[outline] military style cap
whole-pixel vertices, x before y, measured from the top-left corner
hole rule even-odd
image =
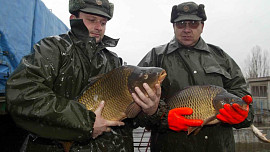
[[[172,8],[171,17],[171,23],[173,23],[185,20],[200,20],[205,21],[207,18],[205,13],[204,6],[203,4],[197,5],[196,3],[192,2],[185,2],[178,5],[174,5]]]
[[[107,17],[109,21],[113,16],[114,7],[113,3],[111,3],[107,0],[69,0],[69,12],[72,14],[77,11],[79,11],[79,10],[83,12],[88,13],[94,14],[106,17]]]

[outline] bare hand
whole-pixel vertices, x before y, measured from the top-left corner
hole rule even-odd
[[[133,93],[132,92],[132,96],[134,100],[138,105],[142,107],[143,112],[149,115],[153,115],[156,111],[158,107],[160,99],[161,93],[161,88],[159,84],[156,84],[155,86],[156,90],[152,90],[149,86],[148,84],[144,83],[143,86],[146,91],[148,95],[146,95],[138,88],[140,87],[135,87],[135,90],[137,94]]]
[[[96,114],[96,119],[94,125],[94,129],[92,135],[92,136],[94,139],[100,135],[104,132],[110,132],[111,130],[110,126],[120,126],[124,125],[124,122],[118,121],[112,121],[104,119],[101,114],[104,107],[104,101],[101,101],[101,102],[99,106],[94,113]]]

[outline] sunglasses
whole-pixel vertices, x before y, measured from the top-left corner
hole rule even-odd
[[[187,24],[189,28],[194,29],[198,28],[199,25],[201,21],[178,21],[180,22],[176,22],[175,24],[178,29],[183,29],[187,27]]]

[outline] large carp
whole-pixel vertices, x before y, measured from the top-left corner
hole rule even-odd
[[[166,101],[170,109],[178,108],[183,107],[188,107],[193,109],[193,114],[184,116],[185,118],[190,119],[200,119],[204,121],[201,127],[192,127],[188,128],[188,134],[189,134],[194,131],[196,135],[199,131],[202,126],[206,125],[210,125],[220,123],[220,122],[216,117],[217,114],[219,114],[219,109],[223,108],[223,105],[227,103],[231,105],[235,103],[239,104],[243,109],[247,109],[247,103],[240,98],[228,92],[223,88],[218,86],[210,85],[204,85],[200,86],[191,86],[184,89],[180,91]],[[270,140],[267,139],[265,134],[264,136],[253,124],[249,127],[251,127],[253,132],[261,141],[265,142],[270,143]]]
[[[143,87],[142,83],[146,83],[151,87],[149,88],[155,89],[155,84],[161,84],[164,79],[167,75],[165,70],[161,68],[157,67],[141,67],[129,65],[125,65],[115,69],[105,74],[102,74],[92,78],[89,81],[89,85],[83,90],[81,94],[77,99],[77,101],[85,105],[88,110],[95,111],[102,100],[105,100],[105,105],[102,111],[102,115],[104,119],[111,120],[122,120],[126,118],[132,118],[136,116],[141,110],[141,109],[133,100],[131,93],[135,93],[134,88],[139,87],[142,92],[147,93]],[[64,148],[64,152],[69,152],[71,146],[74,142],[68,142],[60,141]]]
[[[134,88],[139,87],[146,94],[145,90],[143,87],[142,83],[146,83],[151,87],[149,88],[155,89],[155,84],[161,84],[165,77],[166,77],[166,73],[164,69],[156,67],[141,67],[129,65],[125,65],[115,69],[105,74],[96,77],[91,79],[89,84],[78,99],[79,102],[85,105],[88,110],[95,111],[98,106],[103,99],[105,101],[105,105],[102,111],[102,115],[105,119],[110,120],[122,120],[126,118],[132,118],[136,116],[141,110],[141,109],[133,100],[131,93],[135,93]]]

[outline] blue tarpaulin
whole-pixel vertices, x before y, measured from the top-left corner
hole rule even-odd
[[[30,53],[32,49],[33,45],[43,38],[49,36],[65,33],[68,31],[68,27],[51,12],[44,4],[41,0],[0,0],[0,64],[0,93],[5,93],[5,87],[6,81],[9,76],[14,70],[17,66],[22,58],[24,56]]]

